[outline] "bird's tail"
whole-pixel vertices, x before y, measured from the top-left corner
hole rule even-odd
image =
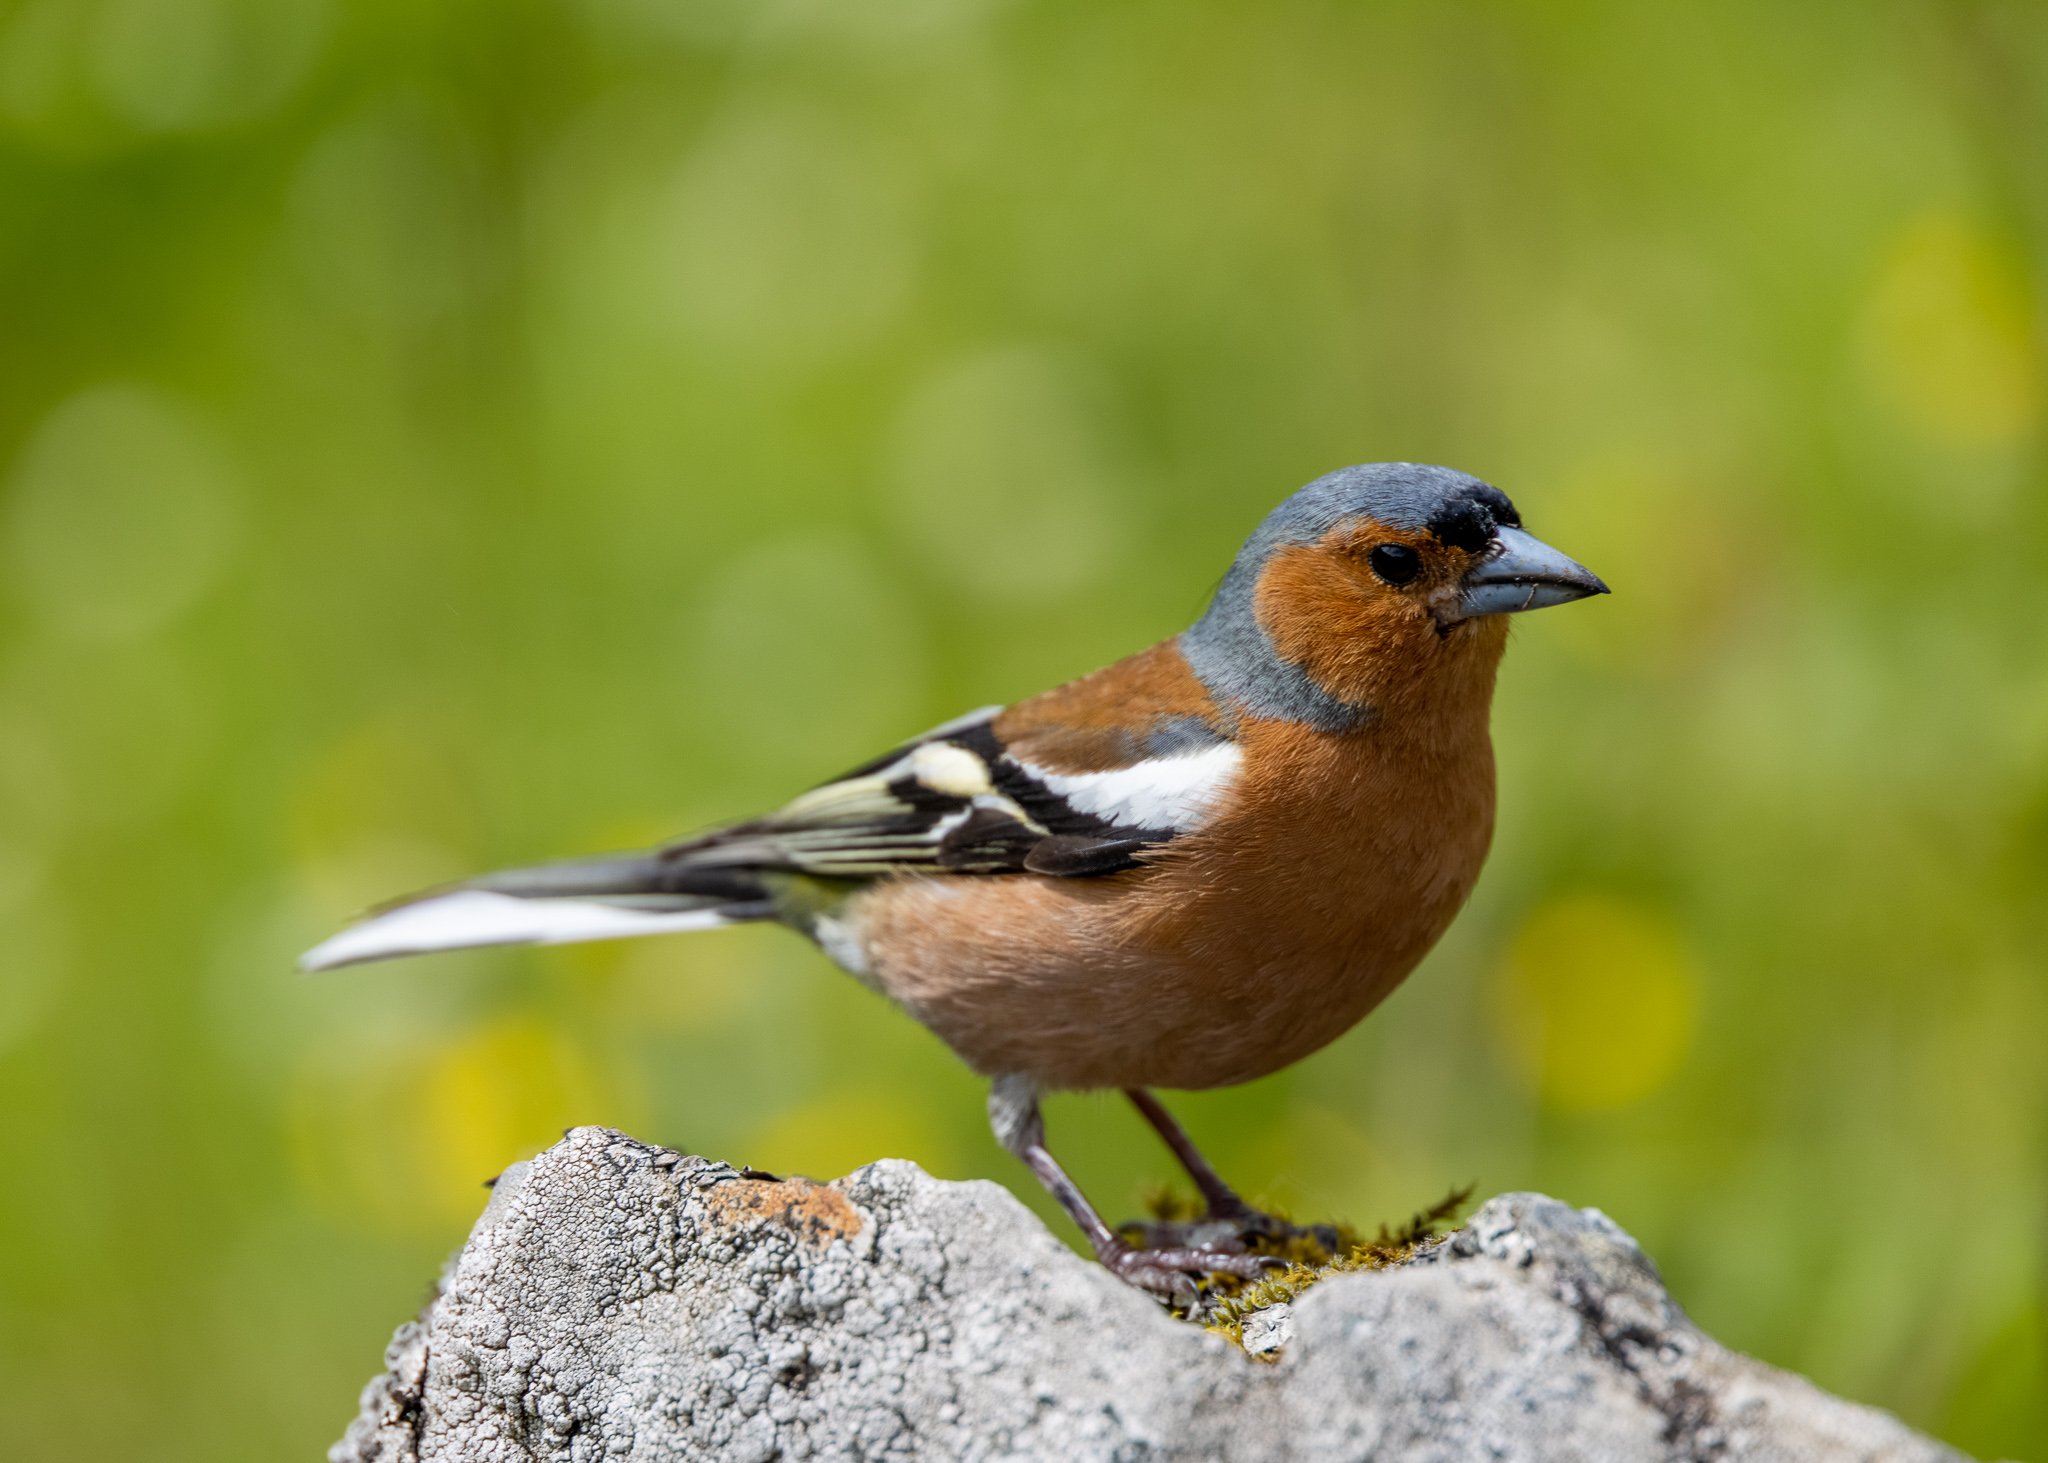
[[[694,871],[656,853],[587,859],[503,872],[408,898],[374,912],[300,957],[300,968],[308,972],[413,954],[496,945],[551,944],[703,929],[771,917],[776,913],[771,892],[745,868]]]

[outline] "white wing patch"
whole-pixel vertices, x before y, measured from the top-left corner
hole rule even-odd
[[[493,945],[549,944],[714,928],[733,922],[707,909],[668,912],[628,908],[588,900],[518,897],[478,890],[465,890],[426,899],[369,919],[333,937],[300,957],[300,969],[311,972],[396,956]]]
[[[1069,774],[1050,772],[1017,758],[1009,759],[1074,809],[1123,826],[1186,832],[1200,825],[1235,781],[1243,756],[1236,742],[1220,742],[1200,750],[1175,756],[1149,759],[1127,767],[1101,772]]]

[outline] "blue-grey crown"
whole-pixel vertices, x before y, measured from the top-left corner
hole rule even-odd
[[[1444,543],[1475,550],[1484,546],[1498,525],[1519,526],[1520,518],[1506,494],[1475,477],[1437,465],[1384,463],[1341,468],[1304,486],[1275,508],[1243,545],[1204,616],[1180,638],[1181,647],[1204,686],[1223,703],[1241,702],[1253,715],[1293,720],[1336,732],[1355,725],[1370,712],[1324,692],[1300,667],[1282,657],[1254,616],[1254,597],[1267,558],[1279,547],[1316,542],[1345,520],[1369,518],[1400,530],[1428,530]]]

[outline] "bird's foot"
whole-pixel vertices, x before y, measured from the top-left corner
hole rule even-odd
[[[1201,1244],[1143,1247],[1117,1242],[1098,1249],[1098,1259],[1106,1268],[1131,1285],[1177,1303],[1191,1311],[1200,1301],[1203,1278],[1227,1275],[1241,1282],[1253,1281],[1286,1263],[1274,1256],[1247,1253],[1243,1243],[1225,1235]]]
[[[1262,1253],[1283,1255],[1292,1260],[1317,1260],[1325,1262],[1347,1254],[1357,1241],[1336,1225],[1327,1223],[1300,1225],[1277,1215],[1256,1209],[1240,1200],[1233,1205],[1220,1205],[1212,1208],[1209,1218],[1214,1221],[1235,1224],[1238,1232],[1252,1248]]]
[[[1322,1265],[1349,1254],[1357,1238],[1333,1224],[1299,1225],[1239,1201],[1211,1206],[1207,1212],[1193,1219],[1166,1218],[1123,1225],[1119,1236],[1140,1249],[1167,1249],[1187,1247],[1233,1251],[1276,1262]]]

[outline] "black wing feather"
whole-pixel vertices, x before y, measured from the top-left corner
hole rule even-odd
[[[693,889],[702,882],[728,889],[739,871],[776,870],[827,877],[870,878],[905,872],[975,875],[1031,873],[1059,877],[1096,877],[1139,867],[1146,851],[1175,837],[1174,830],[1130,826],[1077,808],[1006,754],[989,713],[943,727],[814,790],[773,814],[665,848],[657,856],[666,866],[665,888]]]

